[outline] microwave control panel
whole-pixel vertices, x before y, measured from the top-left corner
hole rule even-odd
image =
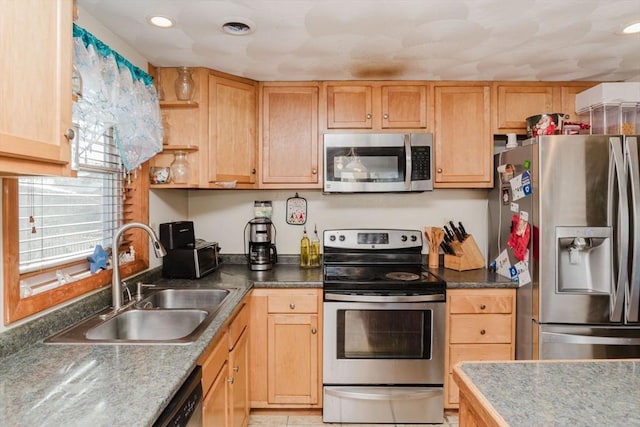
[[[411,180],[414,181],[427,180],[431,179],[431,157],[430,146],[411,146],[411,157],[412,161]]]

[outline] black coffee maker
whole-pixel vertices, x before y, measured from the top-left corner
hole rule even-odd
[[[277,261],[277,250],[275,244],[276,231],[274,225],[269,218],[259,217],[249,221],[245,227],[245,255],[247,259],[250,270],[259,271],[270,270]]]

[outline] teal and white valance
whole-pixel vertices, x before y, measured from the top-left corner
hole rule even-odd
[[[82,77],[82,95],[73,106],[73,121],[82,123],[94,132],[101,134],[111,127],[114,131],[114,138],[124,166],[127,171],[131,171],[162,150],[163,133],[158,98],[151,76],[131,63],[87,31],[74,24],[73,30],[74,44],[74,65]]]

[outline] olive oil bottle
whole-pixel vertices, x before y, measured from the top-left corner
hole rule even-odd
[[[307,235],[306,226],[304,226],[303,236],[300,243],[300,266],[304,268],[310,267],[310,240]]]
[[[317,231],[317,225],[314,225],[314,234],[311,239],[310,256],[310,267],[320,267],[320,242]]]

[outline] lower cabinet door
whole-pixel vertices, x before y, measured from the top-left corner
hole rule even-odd
[[[219,427],[228,426],[228,389],[227,385],[228,371],[228,364],[226,361],[211,386],[203,401],[203,425],[206,427]]]
[[[229,354],[230,382],[230,402],[229,406],[231,419],[229,425],[236,427],[242,427],[247,426],[249,413],[249,394],[248,359],[249,355],[248,350],[248,332],[245,330],[242,334]]]

